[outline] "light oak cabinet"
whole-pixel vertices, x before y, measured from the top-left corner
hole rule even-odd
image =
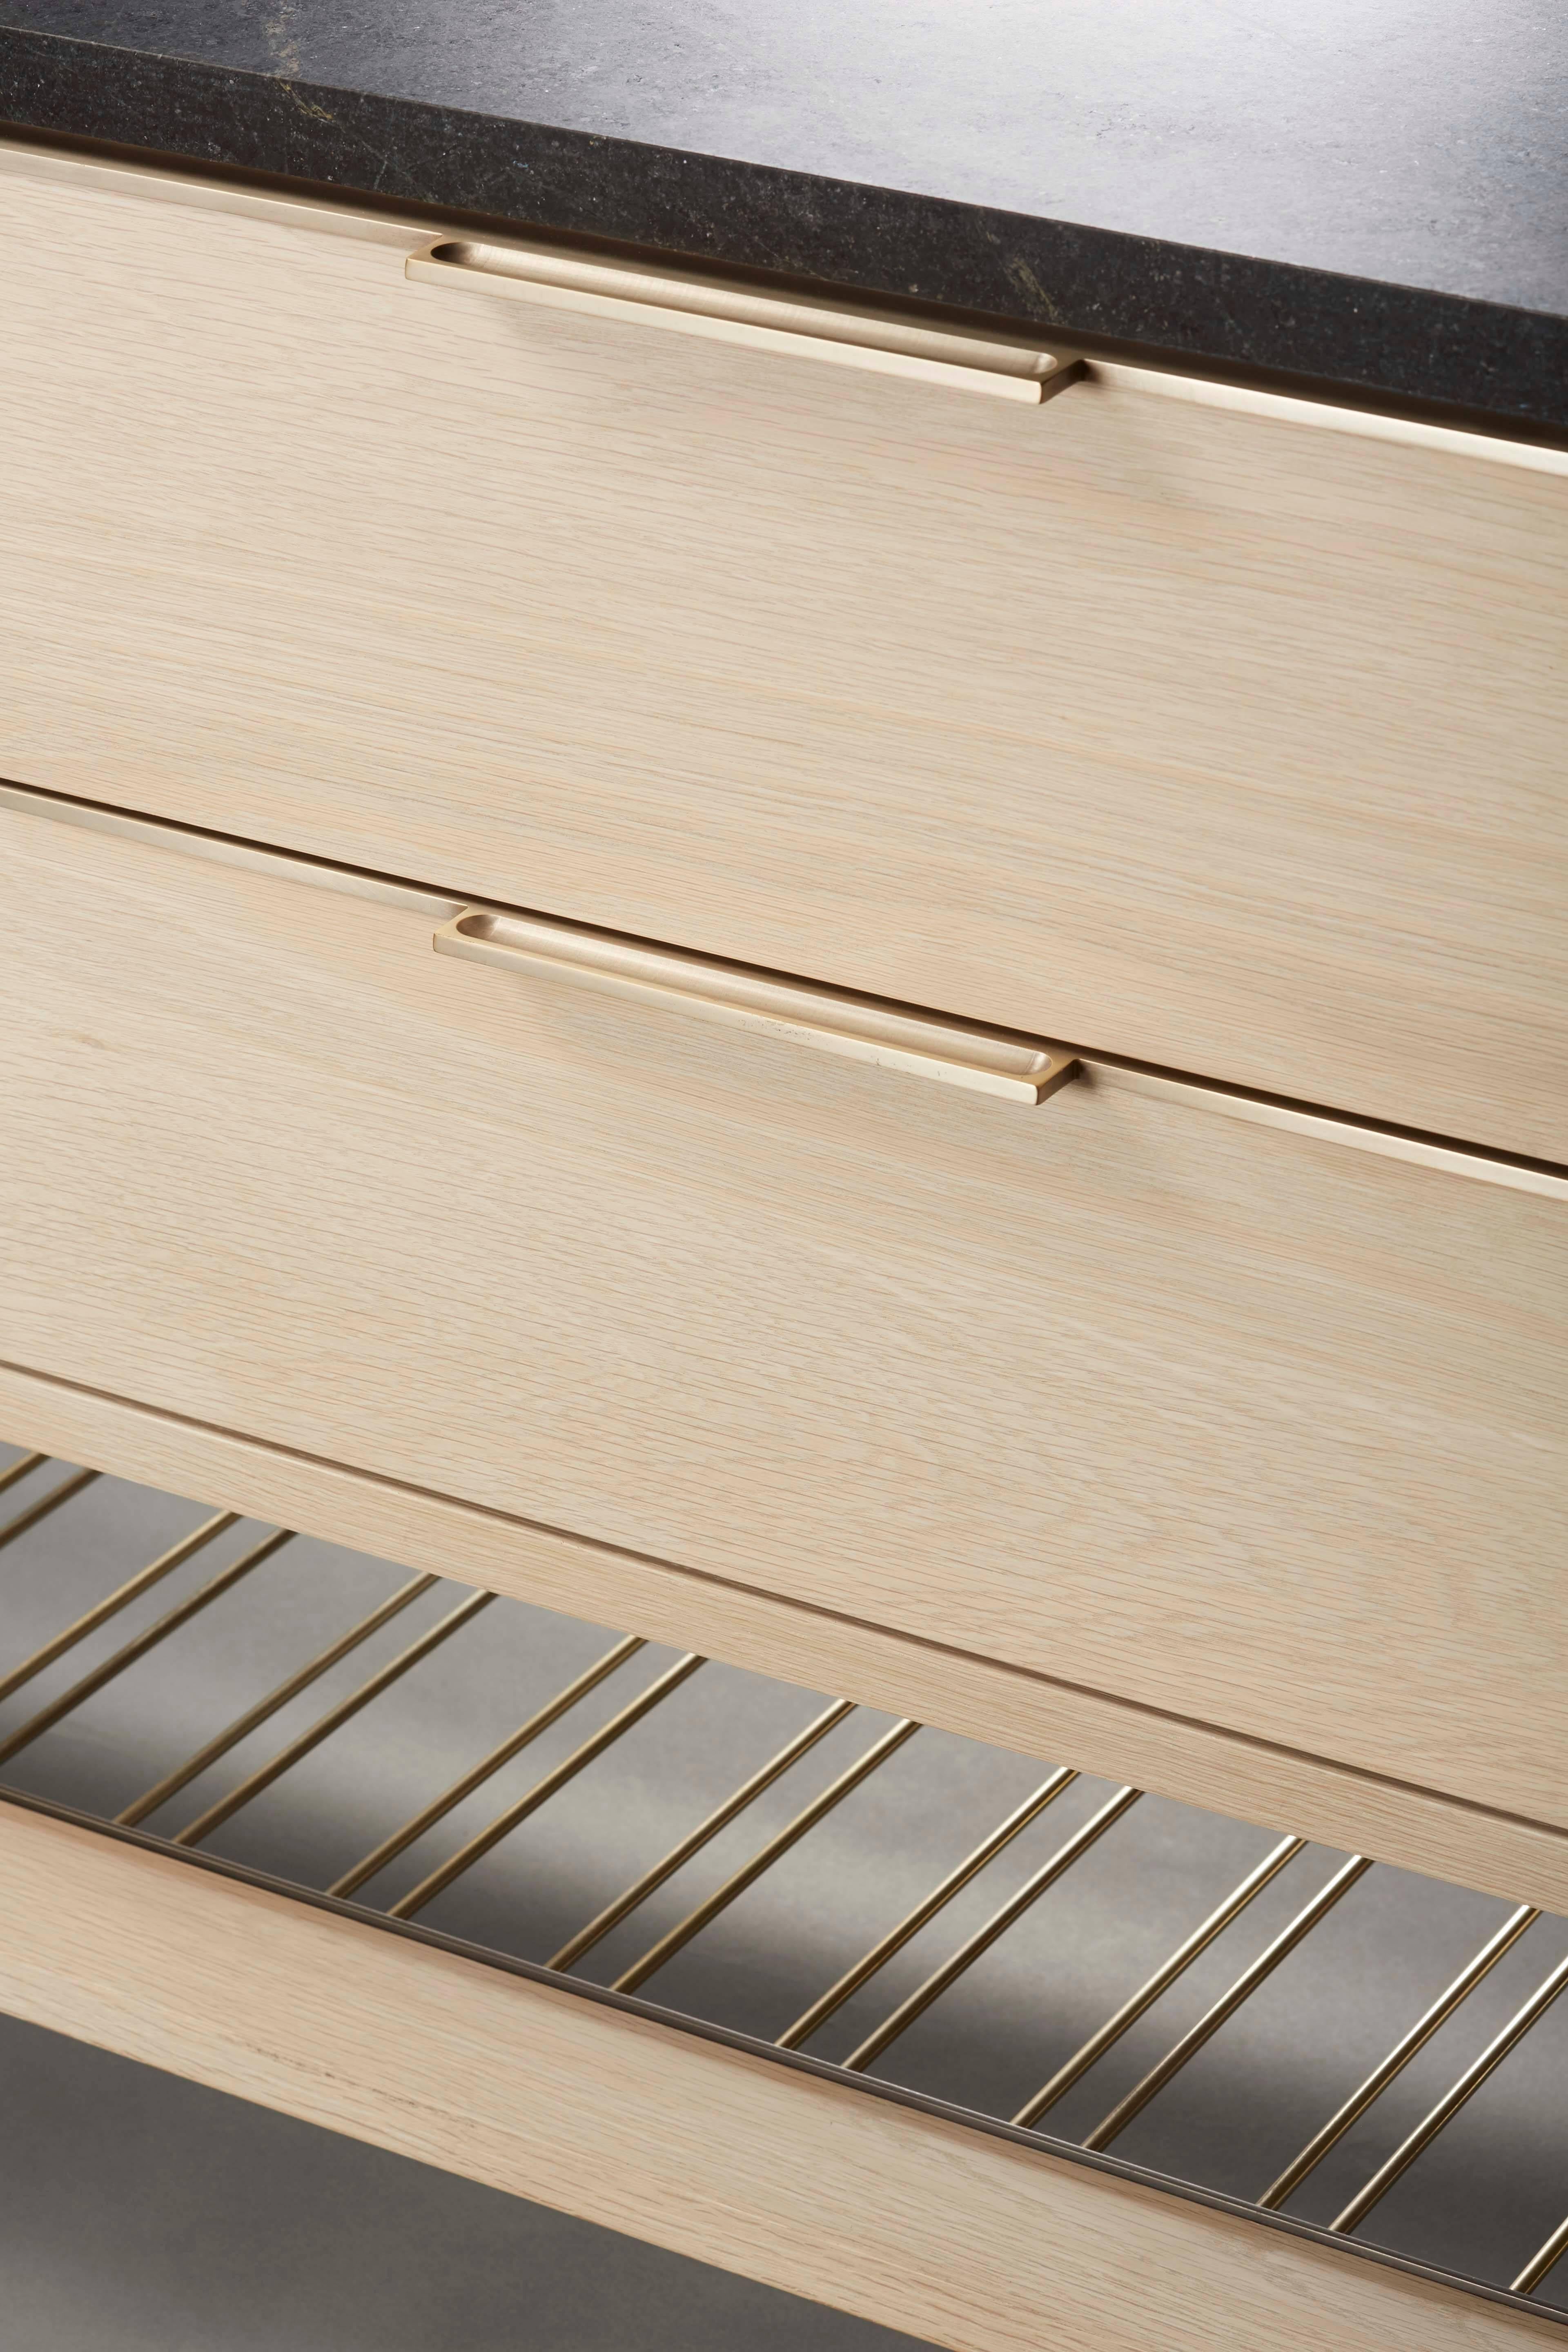
[[[1102,367],[1039,406],[633,324],[611,298],[571,311],[487,294],[519,281],[461,268],[438,285],[404,274],[427,232],[317,206],[145,202],[122,184],[0,175],[6,265],[8,481],[0,528],[0,774],[497,899],[1518,1152],[1568,1160],[1563,740],[1568,728],[1568,455],[1425,428],[1391,439],[1340,412]]]
[[[8,1435],[109,1469],[214,1490],[318,1532],[679,1639],[1539,1903],[1568,1908],[1568,1649],[1560,1602],[1568,1354],[1568,794],[1563,788],[1568,461],[1561,453],[1145,373],[897,320],[778,319],[761,296],[535,250],[441,248],[432,227],[11,148],[0,181],[9,253],[0,528],[0,1384]],[[1128,2293],[1106,2344],[1321,2341],[1473,2344],[1533,2339],[1548,2323],[1400,2279],[1312,2311],[1316,2254],[1276,2294],[1214,2305],[1213,2221],[1151,2200],[1146,2243],[1191,2273],[1188,2336]],[[62,1956],[93,1906],[171,1906],[221,1973],[255,1927],[289,1972],[354,1973],[356,1928],[299,1921],[82,1842],[58,1844]],[[547,1996],[536,2029],[600,2097],[781,2103],[795,2092]],[[116,2043],[516,2187],[538,2174],[310,2093],[305,2046],[248,2078],[205,2015],[205,1960],[175,1979],[202,2014],[186,2037],[143,2021]],[[488,1995],[444,2042],[410,1949],[365,1960],[425,2067],[481,2068]],[[873,2307],[964,2347],[1033,2341],[1021,2272],[982,2313],[888,2289]],[[886,2245],[924,2238],[938,2159],[889,2109],[854,2159],[899,2172]],[[843,2263],[788,2265],[774,2243],[824,2226],[802,2180],[787,2223],[742,2216],[716,2257],[839,2295]],[[602,2168],[584,2124],[561,2201],[625,2222],[631,2154]],[[33,2013],[112,2039],[98,1937],[79,2000],[12,1991]],[[1073,2178],[1064,2261],[1101,2275],[1090,2180]],[[16,1831],[16,1882],[49,1948],[51,1863]],[[845,2126],[814,2092],[798,2161]]]

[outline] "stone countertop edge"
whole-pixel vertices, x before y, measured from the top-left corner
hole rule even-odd
[[[438,213],[479,215],[492,226],[577,236],[972,315],[1118,352],[1256,380],[1285,378],[1317,394],[1447,413],[1445,419],[1554,439],[1568,435],[1568,317],[771,166],[26,30],[0,27],[0,121],[9,132],[79,140]]]

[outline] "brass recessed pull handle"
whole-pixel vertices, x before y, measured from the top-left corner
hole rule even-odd
[[[435,951],[555,981],[567,981],[674,1011],[753,1030],[826,1051],[1016,1101],[1036,1105],[1077,1074],[1078,1061],[1068,1049],[912,1011],[877,1000],[614,933],[543,918],[468,908],[435,932]]]
[[[872,311],[826,295],[799,299],[763,289],[687,275],[659,264],[622,265],[600,262],[582,254],[446,238],[406,257],[405,275],[411,279],[729,341],[784,355],[804,356],[1036,404],[1082,374],[1082,361],[1072,352],[1035,346],[1008,336],[954,331]]]

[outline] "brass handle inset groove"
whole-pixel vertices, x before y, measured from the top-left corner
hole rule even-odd
[[[779,355],[808,357],[956,389],[1037,404],[1082,374],[1082,362],[1072,352],[1041,348],[1008,336],[954,331],[868,310],[850,300],[816,294],[805,299],[763,288],[693,276],[662,265],[609,263],[578,253],[445,238],[407,256],[405,268],[407,278],[735,343]]]
[[[502,913],[469,908],[435,932],[435,951],[548,979],[567,980],[638,1002],[754,1030],[841,1055],[1017,1101],[1037,1104],[1077,1074],[1078,1059],[1066,1049],[721,960],[543,917]]]

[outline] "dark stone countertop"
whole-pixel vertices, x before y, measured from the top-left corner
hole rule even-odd
[[[982,313],[1242,374],[1263,371],[1401,404],[1434,403],[1558,437],[1568,433],[1568,8],[1542,0],[0,0],[0,121],[448,211],[590,236]]]

